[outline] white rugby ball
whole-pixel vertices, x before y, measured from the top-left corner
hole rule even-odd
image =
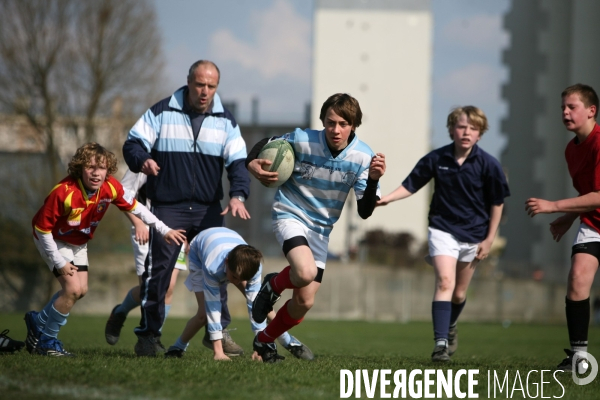
[[[286,140],[275,140],[266,144],[262,149],[258,156],[259,159],[266,159],[272,162],[271,166],[263,165],[263,170],[271,172],[278,172],[278,180],[265,186],[273,188],[281,185],[287,181],[293,172],[295,160],[293,148]]]

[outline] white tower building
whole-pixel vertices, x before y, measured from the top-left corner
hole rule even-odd
[[[369,145],[374,151],[386,154],[387,172],[380,182],[383,194],[387,194],[401,184],[418,160],[430,150],[430,106],[432,58],[432,17],[429,0],[315,0],[312,108],[312,128],[323,129],[319,117],[320,107],[330,95],[340,92],[348,93],[357,98],[363,112],[363,123],[357,130],[358,137]],[[427,239],[427,215],[430,197],[429,190],[422,190],[410,198],[375,211],[368,220],[362,222],[356,211],[354,196],[350,196],[340,219],[333,231],[330,240],[330,251],[344,254],[348,247],[355,245],[365,231],[378,228],[391,232],[409,232],[421,241]]]

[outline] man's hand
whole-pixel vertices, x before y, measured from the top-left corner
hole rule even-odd
[[[247,167],[249,172],[258,180],[265,185],[268,185],[277,181],[278,176],[278,172],[267,172],[264,168],[268,169],[272,162],[268,160],[264,159],[255,159],[249,163]]]
[[[477,261],[481,261],[486,258],[488,257],[491,248],[492,242],[493,241],[483,240],[478,246],[477,252],[475,258]]]
[[[170,230],[164,237],[164,239],[168,245],[174,243],[178,245],[180,245],[185,242],[186,238],[185,234],[185,230],[184,230],[178,229],[180,230]]]
[[[240,218],[245,220],[251,218],[249,213],[245,207],[245,204],[239,200],[235,198],[231,198],[228,204],[220,215],[225,216],[230,210],[233,217],[239,216]]]
[[[254,361],[261,361],[261,362],[263,361],[261,356],[255,351],[254,351],[251,358]]]
[[[63,276],[67,275],[71,276],[75,275],[73,274],[78,271],[78,268],[71,263],[67,263],[66,265],[61,268],[57,268],[57,272],[61,275]]]
[[[377,153],[372,159],[369,168],[369,177],[373,180],[378,180],[384,175],[386,168],[385,155],[381,153]]]
[[[525,208],[529,216],[533,217],[540,213],[552,213],[557,212],[554,202],[536,198],[529,198],[526,202],[526,206]]]
[[[558,243],[563,236],[570,228],[576,217],[574,219],[569,213],[558,218],[550,223],[550,231],[554,240]]]
[[[142,167],[141,172],[147,175],[157,176],[159,172],[160,168],[156,162],[151,158],[148,158],[144,163]]]

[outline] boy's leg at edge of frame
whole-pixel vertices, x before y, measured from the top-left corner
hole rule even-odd
[[[590,293],[592,284],[599,264],[596,256],[589,253],[577,253],[572,255],[572,265],[569,272],[567,294],[565,301],[566,305],[565,309],[570,345],[573,351],[587,351],[590,315]]]

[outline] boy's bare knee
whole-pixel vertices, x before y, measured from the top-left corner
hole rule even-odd
[[[304,287],[308,285],[313,282],[315,278],[317,273],[316,268],[313,272],[311,269],[304,269],[296,272],[295,276],[296,277],[292,276],[293,283],[297,286],[300,287]]]
[[[82,292],[80,288],[76,288],[76,289],[65,290],[64,295],[67,299],[73,302],[77,301],[78,300],[83,296]]]
[[[436,283],[436,287],[438,292],[446,292],[454,290],[455,285],[454,284],[454,283],[450,278],[440,277]]]

